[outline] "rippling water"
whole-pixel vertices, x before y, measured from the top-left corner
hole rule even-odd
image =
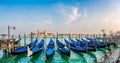
[[[13,56],[15,55],[4,55],[4,56],[0,58],[0,63],[93,63],[100,62],[104,61],[104,57],[107,52],[108,54],[108,49],[106,48],[98,48],[96,52],[93,52],[89,51],[86,53],[76,52],[71,50],[71,52],[70,50],[71,54],[70,57],[65,55],[66,54],[63,54],[60,52],[59,51],[57,48],[56,46],[55,54],[52,56],[54,57],[52,57],[48,60],[46,60],[44,50],[38,53],[33,55],[34,56],[29,57],[28,58],[26,53],[18,55]],[[120,48],[116,48],[111,46],[112,51],[113,50],[116,50]],[[26,39],[28,44],[30,42],[30,38],[29,37]],[[47,45],[49,41],[48,37],[45,41],[46,41],[46,44],[44,45]],[[21,45],[23,46],[24,45],[24,41],[22,38]],[[62,39],[59,40],[64,41]],[[53,38],[54,40],[56,39],[54,38]]]

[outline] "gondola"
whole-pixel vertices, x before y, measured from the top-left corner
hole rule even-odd
[[[52,57],[55,51],[55,47],[54,49],[55,45],[54,42],[51,38],[47,46],[47,48],[45,52],[46,56],[46,60],[47,58],[48,60],[51,55]]]
[[[36,43],[37,45],[38,40],[36,39],[24,47],[19,48],[15,50],[12,50],[11,53],[13,55],[21,54],[27,52],[27,46],[29,46],[31,48],[35,47]]]
[[[4,42],[2,41],[0,41],[0,43],[3,43],[7,45],[8,45],[13,43],[9,40],[8,40]],[[14,43],[15,45],[19,43],[21,39],[15,40],[14,38]]]
[[[78,41],[76,41],[80,47],[84,48],[85,49],[87,50],[85,51],[96,51],[96,48],[94,47],[89,47],[89,42],[85,41],[87,42],[77,39],[76,40]],[[74,41],[73,39],[72,41]]]
[[[109,38],[106,42],[104,42],[107,47],[108,47],[112,44],[114,43],[111,43],[111,40],[113,39]],[[96,38],[98,41],[103,42],[103,38],[97,37],[99,38]]]
[[[71,48],[72,50],[82,52],[86,52],[86,50],[78,45],[77,43],[69,42],[68,40],[64,39],[65,42],[67,46]]]
[[[35,47],[31,50],[33,53],[34,54],[42,50],[43,50],[44,46],[44,39],[42,39],[37,45],[36,47]]]
[[[14,40],[14,44],[18,44],[19,43],[21,39],[17,39],[19,40]]]
[[[69,56],[70,56],[70,49],[67,47],[62,43],[58,40],[57,39],[56,43],[58,47],[59,51]]]
[[[106,47],[106,44],[105,43],[95,39],[90,38],[86,38],[91,41],[89,42],[93,44],[93,45],[90,45],[90,47],[92,47],[96,46],[98,48],[102,48]],[[92,43],[96,43],[94,44]]]

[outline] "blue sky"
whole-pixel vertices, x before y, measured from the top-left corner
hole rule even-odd
[[[20,33],[20,34],[24,33],[37,32],[37,29],[41,29],[39,30],[42,31],[47,30],[45,31],[56,33],[56,32],[63,33],[100,33],[100,30],[104,28],[105,30],[106,28],[106,32],[113,31],[115,32],[116,31],[120,30],[120,10],[119,6],[120,6],[119,0],[0,0],[0,23],[1,21],[0,29],[0,33],[7,33],[7,27],[8,25],[17,27],[16,28],[16,30],[11,30],[11,33]]]

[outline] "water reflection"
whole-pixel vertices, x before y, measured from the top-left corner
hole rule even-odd
[[[90,57],[86,60],[90,60],[88,59],[92,58],[92,62],[90,59],[91,62],[89,63],[93,62],[91,63],[95,62],[96,63],[97,61],[97,57],[96,59],[95,53],[94,55],[91,51],[87,51],[86,55],[87,53]]]
[[[73,51],[72,49],[71,52],[72,53],[70,59],[73,57],[73,59],[72,60],[70,60],[70,63],[73,63],[74,60],[75,60],[75,62],[79,62],[79,63],[87,63],[83,55],[82,52]],[[77,57],[75,58],[74,55]],[[76,54],[76,55],[75,55]],[[73,60],[73,61],[72,61]]]
[[[62,61],[65,61],[65,63],[69,63],[69,57],[71,56],[69,56],[65,54],[64,54],[57,49],[57,51],[56,51],[60,56],[62,59]]]
[[[18,62],[22,57],[26,57],[27,55],[27,53],[23,53],[25,54],[14,55],[12,56],[16,56],[14,59],[15,63],[19,63]]]
[[[36,61],[39,57],[42,51],[39,52],[31,56],[30,62],[35,63],[36,63]]]

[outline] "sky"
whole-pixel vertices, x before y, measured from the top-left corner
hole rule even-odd
[[[59,32],[60,33],[101,33],[101,29],[105,29],[106,32],[109,33],[109,31],[114,31],[112,32],[119,31],[120,29],[120,0],[0,0],[0,34],[5,33],[7,33],[7,29],[8,25],[11,26],[11,33],[21,34],[33,32],[37,32],[38,28],[41,31],[45,31],[53,33]],[[14,25],[16,28],[14,31],[12,28]]]

